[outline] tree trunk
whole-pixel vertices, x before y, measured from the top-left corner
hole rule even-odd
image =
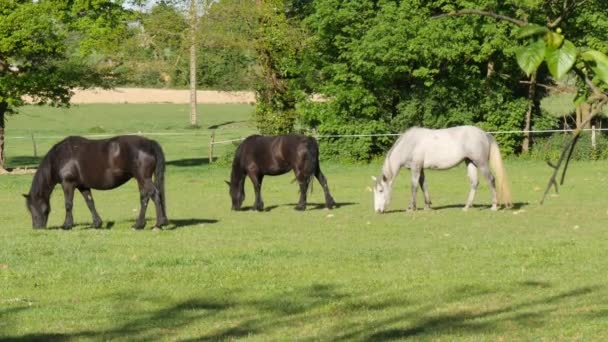
[[[196,0],[191,0],[189,13],[190,17],[190,56],[189,65],[190,87],[190,126],[198,126],[197,105],[196,82],[196,39],[197,17],[197,11]]]
[[[583,126],[585,127],[581,127],[582,123],[587,121],[587,119],[591,114],[591,106],[587,103],[583,103],[576,107],[576,122],[577,128],[585,129],[590,127],[590,122],[588,122]]]
[[[4,172],[5,158],[4,148],[5,146],[5,114],[8,107],[8,104],[5,102],[0,102],[0,173]]]
[[[530,144],[530,133],[531,127],[532,115],[535,105],[536,78],[536,72],[531,75],[529,88],[528,95],[528,109],[525,117],[524,138],[522,146],[522,153],[526,154],[529,152]]]

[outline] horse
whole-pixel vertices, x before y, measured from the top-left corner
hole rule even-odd
[[[230,181],[225,183],[229,185],[232,204],[232,210],[240,210],[245,197],[244,184],[246,176],[250,178],[255,191],[255,200],[252,210],[262,211],[264,207],[261,195],[261,185],[265,175],[273,176],[281,175],[293,170],[300,189],[300,197],[295,209],[301,211],[306,209],[307,191],[313,176],[317,178],[323,189],[325,196],[325,207],[330,210],[336,205],[330,193],[326,178],[320,169],[318,143],[314,138],[297,134],[285,134],[287,135],[272,136],[250,135],[237,147],[233,161]]]
[[[72,213],[74,190],[78,189],[84,198],[93,218],[92,226],[99,229],[102,225],[102,221],[96,210],[90,189],[107,190],[117,188],[132,178],[136,179],[139,187],[141,208],[133,228],[142,229],[145,225],[145,215],[149,199],[153,199],[156,209],[156,227],[161,228],[169,223],[166,215],[164,182],[165,158],[161,146],[155,141],[140,136],[126,135],[100,140],[91,140],[78,136],[70,136],[55,144],[43,158],[34,176],[29,193],[25,195],[27,208],[31,214],[33,229],[46,228],[50,210],[50,196],[56,185],[61,184],[64,194],[66,214],[62,229],[71,229],[73,225]],[[156,176],[153,183],[152,175]]]
[[[471,206],[479,183],[477,170],[479,169],[486,179],[491,189],[492,195],[492,203],[491,210],[498,211],[498,203],[503,204],[507,207],[512,207],[511,195],[505,170],[497,143],[492,135],[474,126],[458,126],[444,129],[430,129],[415,127],[406,130],[398,139],[390,149],[385,159],[380,177],[372,176],[374,197],[374,210],[378,213],[383,213],[386,209],[390,200],[393,182],[402,167],[409,168],[411,172],[411,197],[408,210],[415,210],[417,188],[419,184],[424,193],[425,209],[430,209],[431,202],[423,169],[436,169],[443,170],[451,168],[465,161],[468,177],[470,181],[470,189],[467,200],[463,210],[468,210]],[[490,165],[496,174],[496,179],[490,170]]]

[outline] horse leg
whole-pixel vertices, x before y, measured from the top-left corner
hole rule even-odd
[[[319,165],[317,165],[315,172],[315,176],[322,187],[324,192],[325,197],[326,207],[328,209],[332,209],[336,204],[333,198],[330,193],[328,185],[327,180],[321,170]]]
[[[412,167],[411,170],[411,195],[410,204],[407,210],[416,210],[416,203],[417,187],[419,183],[421,174],[422,172],[422,168],[420,167]]]
[[[427,184],[425,178],[424,170],[422,169],[420,174],[419,183],[420,186],[423,191],[424,195],[425,203],[425,209],[431,209],[431,204],[430,196],[428,190]]]
[[[67,182],[62,182],[62,186],[64,193],[64,197],[66,214],[64,223],[62,226],[63,229],[71,229],[73,226],[73,219],[72,210],[73,206],[74,188],[74,184]]]
[[[296,176],[296,180],[298,181],[300,189],[300,196],[299,201],[295,208],[297,210],[302,211],[306,209],[307,203],[307,192],[310,181],[311,180],[310,175],[306,175],[302,170],[297,170],[296,168],[295,172]]]
[[[162,200],[160,192],[156,187],[153,182],[151,178],[144,179],[144,188],[147,193],[149,198],[152,198],[155,206],[156,214],[156,223],[155,227],[160,228],[164,226],[168,225],[168,220],[164,211],[164,207],[162,204]]]
[[[469,161],[466,164],[468,177],[470,181],[470,191],[464,208],[463,209],[464,211],[468,210],[471,206],[474,199],[477,188],[479,183],[478,178],[477,168],[473,162]]]
[[[93,228],[101,228],[102,224],[102,220],[98,214],[95,207],[91,192],[89,188],[80,187],[78,188],[82,195],[91,213],[93,218],[93,222],[92,224]]]
[[[491,210],[495,211],[498,209],[497,204],[497,195],[495,183],[495,179],[490,170],[487,164],[479,167],[482,173],[486,179],[490,187],[492,195],[492,205]]]
[[[148,203],[150,198],[150,192],[146,191],[146,187],[145,180],[138,179],[138,185],[140,192],[140,206],[141,204],[139,215],[133,227],[135,229],[140,229],[144,228],[145,224],[146,224],[145,217],[146,212]]]
[[[263,211],[264,205],[261,194],[261,187],[264,175],[260,174],[253,174],[252,172],[249,176],[252,182],[254,189],[255,194],[255,198],[254,205],[253,204],[252,210],[261,211]]]

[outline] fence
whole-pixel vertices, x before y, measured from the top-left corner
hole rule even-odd
[[[217,140],[216,132],[214,129],[209,136],[200,132],[136,132],[128,133],[96,134],[86,134],[85,137],[92,138],[105,138],[121,134],[126,134],[141,135],[153,137],[183,137],[194,138],[209,137],[208,150],[208,159],[209,163],[213,162],[216,156],[216,146],[229,144],[244,140],[245,137]],[[32,133],[31,135],[15,136],[7,136],[5,140],[31,140],[33,156],[38,158],[38,151],[43,150],[39,146],[39,141],[44,140],[54,140],[63,139],[65,136],[50,135],[46,136],[42,135],[36,135]],[[338,139],[349,138],[353,139],[367,137],[396,137],[402,133],[380,133],[376,134],[356,134],[334,135],[311,135],[317,139],[340,138]],[[555,129],[553,130],[534,130],[526,131],[522,130],[502,131],[487,132],[494,135],[507,134],[525,134],[523,133],[538,134],[565,133],[575,131],[572,129]],[[608,131],[608,128],[597,128],[593,127],[588,129],[582,129],[591,133],[591,145],[594,150],[596,146],[596,133],[604,131]]]

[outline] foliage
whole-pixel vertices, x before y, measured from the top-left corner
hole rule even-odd
[[[355,2],[333,0],[314,2],[313,11],[303,20],[311,33],[309,49],[304,55],[301,67],[308,75],[302,88],[311,92],[324,94],[328,100],[320,105],[298,105],[303,125],[320,134],[365,133],[372,127],[379,130],[373,133],[396,133],[415,125],[438,128],[463,124],[474,124],[490,130],[521,130],[524,126],[524,115],[527,110],[528,87],[519,82],[524,77],[519,66],[529,74],[536,70],[538,82],[551,84],[551,72],[561,77],[572,63],[573,44],[590,44],[605,48],[601,39],[590,40],[589,36],[605,37],[608,26],[606,18],[590,17],[600,6],[596,2],[577,4],[576,10],[563,17],[562,27],[567,28],[572,42],[543,26],[528,26],[520,31],[510,22],[482,16],[455,16],[447,20],[431,20],[438,13],[451,13],[459,8],[480,8],[513,17],[516,22],[543,22],[556,17],[563,11],[561,3],[473,1],[430,1],[426,2],[370,1]],[[364,145],[336,146],[336,152],[369,160],[375,153],[386,150],[386,141],[369,139]],[[520,136],[499,136],[499,142],[508,153],[520,151]],[[517,36],[535,41],[529,48],[522,48],[514,42]],[[535,103],[544,95],[544,88],[537,88]],[[537,68],[543,60],[549,61],[546,68]],[[539,110],[534,110],[533,119],[542,117]],[[541,34],[548,35],[546,40],[535,40]]]
[[[592,147],[590,132],[583,132],[573,151],[571,159],[578,161],[585,161],[608,160],[608,138],[605,134],[599,133],[596,134],[596,148]],[[547,137],[536,138],[535,143],[530,152],[529,158],[533,160],[537,160],[541,161],[546,160],[554,161],[559,159],[563,147],[571,138],[571,134],[554,134]]]

